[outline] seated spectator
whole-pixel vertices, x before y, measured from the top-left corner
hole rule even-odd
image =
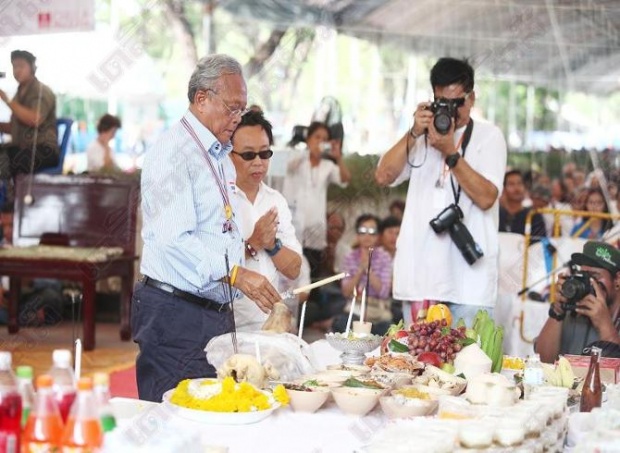
[[[379,240],[378,244],[390,255],[393,261],[396,251],[396,245],[399,233],[400,233],[401,221],[395,217],[390,216],[382,220],[379,225]],[[402,306],[402,302],[397,300],[392,297],[391,291],[390,290],[391,304],[391,309],[393,321],[396,323],[403,318]]]
[[[389,254],[377,245],[379,220],[376,216],[369,214],[362,214],[356,221],[356,242],[353,249],[345,258],[343,269],[348,275],[341,282],[343,296],[349,300],[352,296],[355,288],[359,297],[365,288],[368,288],[365,320],[373,323],[373,333],[381,335],[385,333],[392,320],[390,292],[392,284],[392,260]],[[341,314],[334,323],[334,331],[344,331],[349,310],[345,309],[346,314]],[[374,248],[372,255],[372,260],[369,267],[370,247]],[[359,303],[355,310],[355,315],[359,315]]]
[[[601,239],[604,235],[612,226],[612,221],[608,219],[604,219],[593,217],[583,217],[573,228],[571,232],[571,237],[590,239],[594,240]],[[599,188],[588,189],[585,201],[585,211],[596,213],[610,213],[609,208],[602,192]]]
[[[0,98],[11,111],[10,122],[0,122],[0,133],[11,135],[11,142],[0,144],[0,178],[7,191],[4,209],[12,210],[13,192],[12,177],[17,174],[30,172],[57,165],[59,158],[59,151],[56,120],[56,97],[50,88],[39,81],[35,75],[36,71],[36,57],[28,51],[22,50],[16,50],[11,53],[11,61],[13,68],[13,75],[18,84],[17,92],[11,100],[4,90],[0,90]]]
[[[110,141],[113,140],[118,129],[122,128],[121,121],[118,117],[109,114],[105,114],[99,120],[97,127],[98,137],[88,147],[86,151],[87,161],[87,172],[94,172],[120,171],[113,158],[113,152],[109,144]]]
[[[531,208],[522,206],[525,198],[525,187],[522,174],[519,170],[511,170],[506,173],[504,178],[502,203],[500,207],[499,218],[500,219],[499,228],[499,232],[509,232],[521,234],[525,234],[525,222]],[[534,214],[532,218],[531,229],[532,243],[542,237],[546,237],[546,231],[543,219],[540,214]]]
[[[392,217],[394,217],[402,221],[403,216],[405,208],[405,201],[399,199],[392,202],[389,207],[390,215]]]
[[[572,210],[571,204],[569,202],[569,191],[567,187],[565,179],[561,178],[555,178],[551,184],[551,200],[549,206],[550,207],[557,210],[568,211]],[[560,234],[563,236],[568,236],[572,230],[575,222],[573,217],[569,215],[562,215],[559,217],[560,229]]]
[[[305,325],[323,331],[329,331],[332,326],[334,316],[342,312],[346,302],[343,298],[339,280],[311,291],[307,305],[305,321]],[[342,215],[334,211],[327,214],[327,245],[323,254],[319,269],[319,278],[325,278],[342,272],[342,264],[345,256],[349,253],[350,249],[341,239],[345,230],[345,221]]]
[[[568,300],[561,294],[561,289],[568,277],[566,274],[559,276],[557,287],[558,300],[550,306],[548,318],[535,343],[535,351],[539,353],[543,362],[552,363],[557,359],[559,354],[583,354],[584,349],[596,342],[612,345],[620,345],[620,251],[609,244],[589,241],[583,246],[583,253],[572,253],[572,262],[580,267],[581,272],[587,272],[595,294],[589,293],[575,301],[571,309]]]

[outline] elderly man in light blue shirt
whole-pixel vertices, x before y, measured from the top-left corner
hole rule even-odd
[[[166,390],[174,387],[182,379],[215,376],[215,369],[207,362],[203,349],[211,338],[234,330],[234,319],[230,307],[239,290],[266,312],[280,299],[279,294],[265,277],[244,267],[244,243],[238,228],[239,219],[229,198],[236,178],[235,169],[228,157],[231,137],[246,110],[247,92],[239,62],[225,55],[210,55],[200,60],[189,81],[188,96],[191,104],[183,118],[164,133],[146,154],[142,172],[143,247],[141,266],[142,280],[135,288],[132,309],[132,329],[140,350],[136,363],[139,396],[142,400],[159,401]]]

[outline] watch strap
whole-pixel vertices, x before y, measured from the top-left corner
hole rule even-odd
[[[454,168],[461,157],[461,156],[458,152],[454,152],[456,153],[450,155],[445,158],[445,163],[449,169],[450,169]]]
[[[554,306],[556,304],[550,304],[549,310],[548,313],[549,317],[559,321],[563,321],[566,317],[566,313],[564,312],[563,311],[560,315],[555,311]]]
[[[270,257],[272,257],[276,255],[280,250],[282,247],[282,243],[280,239],[278,238],[276,238],[274,247],[271,249],[264,249]]]

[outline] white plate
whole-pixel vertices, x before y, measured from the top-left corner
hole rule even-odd
[[[207,424],[240,425],[251,424],[259,422],[268,417],[276,409],[280,407],[280,403],[274,401],[271,408],[265,410],[249,412],[239,412],[235,413],[229,412],[217,412],[197,410],[181,407],[170,402],[170,398],[174,389],[165,392],[162,398],[163,403],[171,409],[174,413],[183,418],[194,421]]]

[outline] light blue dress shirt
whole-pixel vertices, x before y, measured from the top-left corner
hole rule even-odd
[[[244,245],[233,215],[232,232],[222,232],[226,220],[222,196],[216,180],[206,160],[205,154],[180,121],[161,135],[153,146],[146,152],[141,177],[141,202],[143,218],[142,236],[144,243],[140,270],[142,274],[196,295],[222,303],[230,302],[229,286],[217,281],[226,275],[225,253],[228,253],[229,267],[244,264]],[[232,148],[230,144],[224,145],[188,110],[184,116],[204,146],[230,197],[231,189],[236,179],[236,171],[228,155]]]

